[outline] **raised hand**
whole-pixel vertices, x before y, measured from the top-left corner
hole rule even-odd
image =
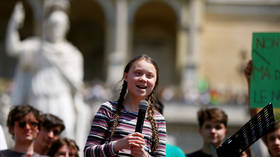
[[[248,83],[250,83],[250,78],[252,74],[253,68],[253,64],[251,59],[247,64],[246,68],[244,69],[244,73]]]
[[[13,12],[12,15],[10,22],[12,22],[18,27],[22,27],[23,23],[24,23],[25,16],[24,7],[23,9],[23,4],[21,2],[17,2]]]

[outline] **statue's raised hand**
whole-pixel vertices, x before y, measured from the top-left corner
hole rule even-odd
[[[21,27],[23,24],[25,16],[24,7],[23,9],[23,4],[21,2],[17,2],[14,9],[10,22],[13,22],[17,27]]]

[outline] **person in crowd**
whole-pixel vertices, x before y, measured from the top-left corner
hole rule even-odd
[[[278,122],[275,122],[268,132],[263,138],[263,140],[265,144],[267,147],[269,153],[271,157],[280,157],[280,121],[276,121]]]
[[[0,150],[4,150],[7,149],[7,145],[6,140],[4,133],[4,132],[1,125],[0,126]]]
[[[253,61],[251,60],[249,60],[244,70],[244,73],[246,80],[248,88],[248,94],[247,99],[249,110],[251,117],[253,117],[259,112],[263,109],[261,108],[250,108],[250,99],[249,99],[251,83],[251,76],[253,72]],[[268,156],[269,153],[270,155],[269,148],[267,152],[265,147],[268,145],[262,140],[259,140],[255,142],[249,149],[253,151],[252,152],[253,156],[257,157]]]
[[[183,150],[179,147],[175,145],[168,143],[166,143],[166,157],[185,157],[185,154]]]
[[[36,109],[31,106],[27,105],[18,105],[20,106],[16,106],[9,112],[7,122],[7,127],[9,128],[9,132],[12,136],[15,142],[15,144],[12,149],[8,149],[0,151],[0,156],[3,157],[21,157],[26,156],[31,157],[40,156],[39,154],[35,153],[34,148],[34,146],[35,140],[39,132],[39,120],[40,112]]]
[[[159,77],[159,70],[157,65],[153,59],[146,55],[140,55],[131,60],[126,66],[124,70],[122,87],[118,101],[109,101],[102,104],[94,118],[91,127],[84,150],[84,155],[87,156],[125,156],[143,157],[154,156],[166,156],[166,150],[165,146],[167,137],[166,132],[166,123],[164,117],[156,110],[154,105],[157,101],[156,96]],[[140,101],[146,99],[149,104],[143,128],[143,133],[135,132],[139,105],[138,105]]]
[[[201,108],[197,113],[198,120],[199,126],[199,132],[202,137],[203,141],[203,145],[202,148],[196,151],[189,154],[186,154],[187,157],[210,157],[214,156],[217,147],[222,144],[223,141],[226,136],[227,130],[228,115],[222,110],[218,108]]]
[[[59,139],[52,144],[47,154],[50,157],[79,157],[78,151],[79,153],[79,148],[74,140],[67,138],[61,138],[63,139]]]
[[[52,114],[42,114],[40,117],[40,130],[37,138],[35,142],[35,152],[40,154],[42,155],[46,155],[52,144],[54,142],[59,139],[59,137],[61,133],[65,128],[63,121],[58,117]]]
[[[250,105],[250,101],[249,97],[250,91],[250,81],[253,70],[253,64],[252,60],[249,60],[246,67],[245,66],[244,73],[246,78],[248,89],[248,95],[247,99],[248,105]],[[261,111],[262,108],[250,108],[250,111],[249,109],[251,117],[255,116],[259,111]]]

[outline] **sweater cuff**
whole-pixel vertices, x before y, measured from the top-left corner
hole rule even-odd
[[[110,147],[109,151],[110,149],[110,154],[114,155],[112,156],[117,156],[117,153],[114,152],[114,148],[113,145],[114,147],[113,142],[110,142],[109,146],[110,144],[109,148]]]

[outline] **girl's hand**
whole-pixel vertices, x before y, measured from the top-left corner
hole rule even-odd
[[[144,136],[140,133],[136,133],[138,132],[130,134],[129,135],[119,140],[115,141],[114,140],[113,147],[115,152],[117,152],[122,149],[131,149],[129,150],[133,149],[131,148],[136,149],[136,148],[141,149],[143,146],[144,148],[145,143]]]
[[[132,147],[130,148],[131,152],[131,155],[134,157],[148,157],[148,153],[144,150],[144,145],[140,145],[137,147]]]

